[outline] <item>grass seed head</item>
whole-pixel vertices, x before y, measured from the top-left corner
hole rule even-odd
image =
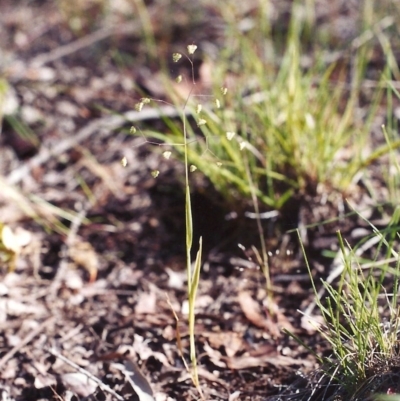
[[[190,55],[194,54],[195,50],[196,52],[197,46],[193,44],[192,45],[188,45],[187,48],[188,51]]]
[[[172,57],[173,61],[174,62],[176,63],[177,62],[182,58],[182,54],[178,53],[173,53]]]
[[[235,133],[233,132],[226,132],[226,138],[230,141],[232,140],[235,135]]]
[[[170,152],[172,151],[167,151],[163,152],[163,157],[168,160],[170,157],[172,153]]]
[[[141,111],[144,105],[144,103],[142,102],[140,102],[135,105],[135,110],[139,112]]]

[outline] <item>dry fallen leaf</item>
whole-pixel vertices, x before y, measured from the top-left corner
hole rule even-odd
[[[14,316],[15,317],[24,315],[31,314],[37,317],[46,315],[46,308],[41,305],[32,305],[29,303],[18,301],[14,299],[6,299],[2,298],[4,299],[0,299],[0,316],[2,312],[3,312],[10,316]]]
[[[168,285],[170,288],[177,289],[183,289],[186,279],[187,279],[186,272],[182,271],[175,271],[168,267],[166,267],[165,270],[168,275]]]
[[[138,300],[135,307],[135,315],[142,315],[155,314],[156,310],[156,299],[157,301],[155,290],[147,292],[140,292],[138,296]]]
[[[50,374],[42,375],[44,374],[37,374],[35,377],[34,383],[34,387],[37,389],[41,389],[47,387],[52,387],[50,386],[56,387],[57,383],[56,377]]]
[[[226,368],[226,362],[222,360],[223,358],[222,354],[218,351],[214,349],[206,342],[204,345],[204,350],[210,359],[210,360],[214,365],[219,367],[223,369]]]
[[[241,291],[238,296],[239,303],[244,314],[247,319],[254,325],[265,330],[270,333],[273,337],[278,338],[281,336],[279,329],[274,321],[261,313],[261,309],[259,303],[252,298],[251,294],[245,291]]]
[[[241,393],[240,391],[236,391],[231,394],[230,395],[228,401],[234,401],[238,400]]]
[[[273,338],[281,338],[281,330],[285,329],[294,333],[294,328],[284,314],[281,312],[279,307],[272,298],[266,298],[263,303],[266,309],[264,314],[261,310],[260,304],[254,300],[249,292],[241,291],[238,296],[240,306],[244,314],[249,321],[256,326],[265,330],[270,333]]]
[[[136,362],[133,350],[129,347],[125,346],[121,346],[117,352],[110,353],[102,356],[97,360],[104,361],[112,361],[119,362],[113,365],[122,372],[136,393],[140,401],[155,401],[152,388],[149,382],[141,371]],[[135,337],[141,337],[136,335],[135,335]],[[136,343],[137,338],[135,338]]]
[[[23,229],[18,227],[14,232],[8,225],[0,223],[0,261],[4,263],[8,266],[8,271],[14,271],[17,259],[21,252],[23,247],[27,246],[31,241],[32,237],[31,233]]]
[[[224,346],[227,356],[232,357],[245,348],[245,342],[242,335],[238,333],[232,332],[217,332],[219,333],[211,332],[206,332],[201,335],[207,338],[210,344],[214,349],[218,349]]]
[[[129,381],[138,396],[140,401],[155,401],[153,396],[153,392],[150,384],[146,378],[140,370],[135,361],[131,358],[124,359],[124,365],[125,369],[123,372],[125,376]]]
[[[69,247],[69,256],[75,264],[80,266],[87,270],[89,274],[90,278],[90,283],[96,280],[99,264],[99,262],[97,254],[94,249],[90,243],[84,241],[80,242],[76,241]]]
[[[279,330],[285,329],[286,330],[291,332],[295,332],[295,328],[293,326],[287,318],[282,312],[278,305],[273,299],[272,297],[266,297],[263,303],[263,304],[266,309],[267,313],[272,315],[277,324]]]
[[[65,386],[80,396],[84,397],[88,397],[90,395],[94,393],[97,387],[97,383],[93,380],[82,373],[78,372],[73,373],[67,373],[60,376],[62,381]]]

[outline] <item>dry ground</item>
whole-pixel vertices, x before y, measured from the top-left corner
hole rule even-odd
[[[129,135],[130,121],[162,129],[159,113],[175,113],[171,109],[132,111],[143,92],[162,99],[165,95],[157,83],[157,63],[147,53],[138,16],[127,18],[120,8],[106,13],[99,2],[76,2],[76,8],[70,9],[68,1],[2,1],[0,5],[0,68],[9,86],[4,106],[16,112],[4,120],[0,146],[0,222],[12,228],[18,248],[14,271],[6,275],[4,262],[0,287],[0,390],[3,400],[67,399],[73,394],[86,399],[117,399],[110,389],[126,399],[137,399],[130,383],[115,363],[123,359],[127,370],[134,369],[128,362],[135,361],[149,382],[157,400],[191,400],[199,396],[182,362],[181,351],[188,360],[184,254],[184,204],[181,186],[182,167],[176,162],[163,159],[158,148],[145,143],[143,138]],[[198,297],[196,326],[200,382],[205,398],[215,400],[265,400],[299,377],[298,371],[309,372],[318,366],[307,350],[282,333],[283,328],[293,331],[318,352],[329,352],[311,327],[304,324],[297,310],[306,310],[314,300],[309,278],[295,235],[285,232],[298,226],[338,216],[342,198],[323,204],[318,197],[306,199],[295,208],[288,209],[281,220],[265,222],[274,292],[273,300],[266,296],[264,278],[249,250],[259,242],[254,221],[243,216],[228,221],[229,211],[218,205],[208,183],[199,175],[198,189],[193,194],[195,232],[204,236],[206,251]],[[211,5],[193,10],[176,2],[166,11],[156,2],[148,7],[162,58],[190,43],[221,45],[221,21]],[[345,237],[353,242],[368,231],[365,222],[354,216],[308,231],[305,239],[315,277],[328,277],[332,262],[321,257],[321,249],[337,250],[334,232],[340,227]],[[161,18],[167,12],[175,13],[175,21]],[[99,379],[107,388],[87,378],[88,373]],[[155,180],[150,172],[160,169],[160,176]],[[360,188],[356,198],[365,206]],[[122,346],[129,347],[130,355],[123,354]],[[121,165],[122,156],[127,158],[127,167]],[[309,309],[310,315],[318,315],[318,311]],[[80,372],[72,362],[85,370]]]

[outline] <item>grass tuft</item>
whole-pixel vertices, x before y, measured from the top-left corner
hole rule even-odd
[[[330,345],[333,354],[329,357],[321,359],[322,368],[311,381],[308,390],[301,396],[292,398],[298,400],[325,400],[362,401],[381,393],[388,394],[396,394],[400,389],[397,384],[399,379],[398,370],[400,366],[400,353],[398,345],[399,329],[399,311],[397,305],[397,296],[399,288],[400,264],[397,253],[394,249],[400,217],[400,209],[397,208],[387,229],[383,233],[372,226],[375,235],[369,240],[377,245],[375,253],[368,261],[360,250],[365,251],[365,243],[353,249],[347,244],[338,231],[338,237],[343,268],[339,283],[336,285],[323,281],[327,296],[323,300],[319,297],[316,285],[312,279],[318,306],[325,324],[316,326],[321,335]],[[397,256],[393,267],[393,255]],[[311,270],[306,260],[310,275]]]
[[[345,194],[351,192],[368,167],[390,151],[387,145],[373,151],[370,134],[372,125],[385,91],[388,71],[396,71],[383,28],[376,21],[377,16],[371,16],[369,9],[364,10],[365,35],[352,42],[351,59],[347,62],[344,57],[334,62],[327,62],[325,53],[317,48],[305,60],[302,41],[310,29],[311,18],[298,18],[304,11],[298,2],[294,2],[288,34],[282,46],[283,37],[272,31],[260,15],[261,36],[243,35],[235,21],[228,22],[228,50],[222,51],[213,68],[213,90],[200,111],[197,102],[198,96],[191,96],[186,108],[192,115],[195,123],[185,126],[190,147],[176,148],[183,159],[185,151],[189,163],[194,165],[207,176],[218,191],[230,206],[235,209],[248,204],[254,192],[262,208],[281,209],[290,199],[307,194],[335,191]],[[387,66],[381,73],[369,106],[364,105],[362,115],[360,111],[360,103],[367,66],[378,37],[388,56]],[[176,144],[180,141],[181,127],[179,122],[168,120],[169,133],[147,133],[169,144]],[[231,87],[222,94],[220,89],[223,77],[227,77]],[[268,50],[262,47],[262,43],[271,44]]]

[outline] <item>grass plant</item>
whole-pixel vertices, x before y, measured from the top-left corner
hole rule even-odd
[[[280,42],[274,49],[275,38],[267,24],[260,22],[262,38],[242,34],[233,22],[229,25],[228,50],[222,53],[215,70],[214,89],[210,97],[214,101],[204,105],[201,114],[197,114],[196,101],[187,105],[196,120],[205,124],[187,124],[186,131],[193,145],[187,148],[176,148],[182,155],[187,151],[188,162],[197,166],[211,181],[230,206],[234,207],[249,200],[253,190],[263,207],[279,209],[290,199],[299,194],[312,193],[333,189],[345,194],[363,173],[383,152],[368,151],[372,123],[378,107],[382,100],[384,73],[379,79],[376,90],[362,117],[359,112],[360,93],[374,38],[373,32],[378,29],[368,10],[364,12],[366,22],[373,21],[364,31],[370,33],[363,40],[353,41],[351,65],[344,63],[326,63],[322,52],[316,51],[308,57],[313,61],[305,69],[301,41],[311,22],[298,16],[303,14],[299,2],[294,2],[291,21],[283,53],[279,56],[282,46]],[[178,143],[180,136],[180,126],[174,121],[168,121],[169,134],[147,133],[170,144]],[[231,88],[226,96],[222,96],[220,86],[224,76],[233,76]],[[261,43],[268,43],[268,50],[261,48]],[[248,166],[253,177],[249,181]],[[240,54],[240,61],[234,53]],[[247,157],[242,156],[245,149]],[[381,28],[380,35],[385,37]]]
[[[360,33],[344,48],[340,48],[331,62],[323,47],[333,48],[335,40],[319,33],[315,13],[315,1],[293,1],[289,26],[285,23],[285,29],[277,29],[271,19],[275,5],[270,1],[258,3],[247,25],[243,22],[243,11],[237,3],[229,2],[217,9],[224,19],[226,45],[213,64],[213,89],[203,104],[202,111],[198,111],[198,97],[191,93],[185,106],[186,112],[191,112],[196,123],[186,125],[189,147],[175,145],[181,142],[181,121],[166,120],[169,129],[167,133],[147,131],[144,135],[160,139],[174,148],[183,160],[186,151],[189,164],[194,165],[208,177],[231,208],[238,208],[247,204],[254,190],[261,208],[281,209],[287,201],[298,195],[319,193],[335,190],[348,194],[367,168],[388,151],[387,146],[371,151],[370,136],[373,119],[382,101],[388,75],[398,76],[398,68],[390,40],[394,19],[384,13],[387,9],[373,1],[363,3],[355,28]],[[360,114],[360,103],[366,71],[377,45],[381,47],[387,61],[386,69],[376,81],[376,89],[367,105]],[[155,39],[147,10],[140,0],[134,3],[143,25],[144,39],[152,55],[156,54]],[[173,87],[167,87],[166,91],[179,107],[182,97],[173,93]],[[229,92],[224,96],[221,92],[221,83],[227,78]],[[249,154],[245,162],[243,155],[244,149]],[[397,8],[388,1],[395,13]],[[195,82],[189,77],[189,86]],[[249,181],[248,166],[252,176]]]
[[[233,21],[228,22],[228,45],[215,66],[213,91],[201,105],[192,91],[196,84],[192,76],[192,88],[185,101],[184,110],[191,113],[192,119],[187,120],[185,112],[180,122],[165,119],[169,133],[147,131],[143,135],[159,139],[180,154],[185,166],[186,234],[191,360],[195,370],[196,364],[194,336],[194,305],[200,270],[201,244],[193,271],[190,256],[193,234],[190,199],[189,172],[193,165],[205,174],[234,210],[241,204],[253,204],[257,212],[263,207],[281,209],[287,201],[298,195],[337,191],[345,195],[378,159],[386,155],[392,158],[393,165],[397,165],[394,152],[400,144],[386,133],[386,143],[374,149],[370,135],[372,124],[386,89],[388,105],[397,93],[388,76],[397,73],[398,68],[384,30],[392,25],[377,14],[371,4],[364,4],[360,36],[353,40],[350,47],[350,62],[326,62],[325,53],[315,50],[306,61],[302,55],[302,42],[305,36],[311,41],[315,18],[297,17],[304,11],[300,2],[294,2],[288,36],[274,32],[267,19],[260,18],[256,37],[253,31],[245,35],[235,20],[234,4],[226,7],[227,22],[233,14]],[[317,302],[326,323],[321,332],[332,348],[332,358],[323,359],[324,369],[319,383],[304,400],[327,399],[328,387],[336,386],[339,400],[363,400],[366,394],[374,393],[372,379],[377,376],[384,360],[395,365],[398,333],[397,293],[400,264],[390,265],[389,256],[393,253],[395,229],[399,214],[397,209],[389,228],[390,242],[377,230],[374,235],[381,236],[375,257],[370,263],[375,263],[385,248],[388,263],[380,261],[375,269],[364,270],[359,255],[346,244],[339,233],[338,239],[343,257],[343,272],[338,286],[324,283],[328,297]],[[378,74],[375,90],[360,117],[360,101],[366,72],[376,37],[386,56],[387,64]],[[260,264],[264,266],[268,287],[270,283],[266,251],[261,249]],[[232,77],[230,87],[220,86],[224,76]],[[387,275],[393,276],[391,293],[387,292]],[[264,16],[270,3],[265,1],[259,14]],[[307,2],[307,9],[314,7],[313,2]],[[382,295],[386,296],[386,303],[382,303]],[[385,323],[381,316],[389,316]]]
[[[185,107],[184,105],[182,118],[183,122],[183,133],[184,152],[185,158],[184,162],[185,170],[185,214],[186,236],[186,258],[187,280],[187,286],[189,309],[189,326],[190,348],[190,358],[192,365],[192,379],[202,398],[204,398],[201,389],[198,376],[196,350],[195,337],[195,307],[196,295],[199,283],[201,266],[202,248],[202,240],[200,237],[199,247],[193,269],[192,268],[191,254],[193,242],[193,227],[191,201],[190,187],[189,172],[190,168],[188,158],[188,139],[186,129],[186,122]],[[188,50],[189,54],[188,58],[191,62],[193,69],[193,64],[191,58],[197,47],[193,45],[189,45]]]
[[[189,138],[187,132],[187,120],[186,109],[191,97],[191,91],[190,91],[181,108],[182,112],[181,120],[182,124],[179,138],[177,138],[177,142],[171,145],[175,147],[181,147],[184,155],[184,163],[185,211],[185,240],[186,260],[187,282],[188,314],[189,338],[189,355],[191,363],[191,367],[184,361],[185,367],[190,370],[193,383],[197,389],[202,399],[204,399],[199,380],[196,351],[195,332],[195,310],[196,296],[199,284],[200,278],[202,251],[202,238],[200,237],[198,249],[194,263],[192,265],[192,258],[193,238],[194,234],[193,227],[191,200],[190,173],[195,171],[195,165],[189,165]],[[192,71],[192,90],[195,86],[193,56],[197,48],[197,45],[187,45],[188,54],[174,53],[172,57],[174,62],[178,62],[183,56],[190,62]],[[149,103],[154,99],[142,98],[136,105],[136,110],[141,111],[144,106]],[[169,158],[172,153],[168,150],[163,153],[164,157]],[[158,177],[160,171],[154,170],[152,174],[154,178]],[[137,131],[136,127],[131,127],[131,133],[135,135]],[[178,333],[177,332],[179,347],[181,343],[179,332]],[[180,355],[184,358],[182,350]],[[176,314],[174,313],[175,317],[178,321]]]
[[[400,101],[400,93],[394,86],[394,81],[387,79],[387,126],[382,127],[387,147],[391,150],[388,152],[389,158],[388,167],[382,170],[388,192],[388,200],[394,204],[398,201],[400,194],[400,167],[396,152],[396,150],[400,145],[400,141],[398,138],[398,128],[397,119],[393,118],[395,114],[393,108],[393,104],[396,99]]]
[[[364,401],[381,392],[392,394],[400,389],[394,384],[399,380],[397,371],[400,361],[398,346],[399,322],[399,313],[397,301],[399,287],[400,263],[395,247],[400,219],[400,209],[397,208],[387,229],[383,233],[371,225],[377,243],[376,252],[368,259],[358,251],[362,246],[351,248],[338,232],[338,239],[342,257],[343,269],[338,286],[323,281],[327,296],[323,299],[319,298],[315,282],[312,280],[318,307],[322,314],[325,324],[316,326],[321,334],[330,345],[332,350],[332,356],[321,360],[323,367],[317,380],[304,398],[294,398],[300,400],[327,400],[334,396],[338,400]],[[311,270],[306,260],[311,275]]]

